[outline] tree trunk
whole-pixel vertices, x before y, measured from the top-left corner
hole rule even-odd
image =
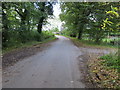
[[[39,33],[43,32],[42,31],[42,26],[44,19],[44,17],[41,17],[39,20],[38,27],[37,28]]]
[[[7,46],[5,44],[4,46],[4,41],[5,43],[8,38],[8,28],[9,30],[8,23],[9,22],[6,14],[7,13],[4,13],[3,9],[8,9],[6,8],[4,3],[2,3],[2,21],[3,25],[2,30],[2,37],[3,47]]]
[[[102,38],[104,34],[104,32],[102,32],[102,28],[101,27],[99,28],[100,30],[99,29],[96,35],[95,42],[95,43],[99,44],[100,43]]]
[[[78,39],[82,39],[82,36],[84,24],[83,24],[79,27],[81,27],[79,30]]]
[[[40,33],[42,33],[42,28],[43,22],[45,18],[44,13],[43,15],[42,13],[42,18],[41,16],[38,23],[37,31]],[[43,13],[46,11],[45,10],[45,2],[42,2],[42,5],[40,11]]]
[[[95,40],[96,43],[100,43],[100,38],[98,36]]]

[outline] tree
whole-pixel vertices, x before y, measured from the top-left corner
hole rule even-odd
[[[62,3],[61,6],[63,14],[61,14],[61,20],[64,20],[65,21],[67,26],[69,27],[69,25],[75,29],[73,30],[77,30],[78,34],[78,39],[82,39],[82,37],[84,26],[87,22],[88,18],[87,17],[89,16],[90,12],[89,3],[83,3],[85,2],[81,3],[72,2],[68,3]]]
[[[70,30],[72,34],[73,33],[77,35],[78,35],[78,39],[82,39],[84,37],[81,35],[85,35],[86,34],[89,38],[97,43],[99,43],[107,34],[111,32],[111,30],[116,31],[119,25],[119,16],[118,11],[119,11],[118,7],[119,5],[118,3],[102,2],[85,2],[87,3],[81,2],[78,3],[74,2],[64,2],[66,3],[61,3],[62,13],[60,16],[61,20],[64,21],[65,21],[65,26]]]
[[[9,42],[18,43],[18,42],[25,43],[31,40],[32,40],[37,37],[37,40],[41,40],[40,38],[42,37],[40,33],[39,35],[38,32],[41,33],[42,31],[42,25],[46,23],[46,18],[47,20],[48,16],[53,14],[53,9],[52,4],[54,3],[46,2],[11,2],[13,3],[9,2],[3,2],[2,5],[2,17],[3,15],[2,21],[3,25],[2,29],[3,43],[3,47],[7,47],[7,46]],[[37,33],[35,35],[37,36],[32,35],[32,31],[37,28],[38,27]],[[35,33],[34,31],[33,33]],[[14,39],[13,37],[14,35]],[[31,38],[32,37],[34,38]]]
[[[35,4],[37,5],[40,12],[41,12],[41,16],[39,18],[38,25],[37,29],[38,27],[38,32],[41,33],[42,31],[42,25],[43,25],[45,20],[47,19],[48,15],[53,15],[53,7],[51,2],[43,2],[39,3],[39,2]]]

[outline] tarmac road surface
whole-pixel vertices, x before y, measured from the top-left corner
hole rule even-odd
[[[3,88],[85,88],[85,84],[83,83],[82,82],[83,77],[81,72],[79,70],[79,62],[77,58],[82,54],[82,53],[79,48],[78,48],[67,38],[63,36],[56,35],[59,39],[51,44],[51,46],[40,52],[35,55],[29,57],[24,59],[24,60],[18,62],[13,66],[7,68],[4,73],[3,78]]]

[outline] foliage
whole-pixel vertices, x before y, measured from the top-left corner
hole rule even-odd
[[[40,34],[36,31],[31,31],[28,33],[29,32],[22,34],[23,37],[21,39],[21,36],[17,31],[13,31],[11,32],[10,30],[8,38],[9,36],[9,39],[4,43],[2,44],[7,47],[2,48],[5,49],[6,49],[6,50],[12,47],[16,47],[20,45],[22,45],[26,43],[35,41],[40,42],[41,42],[48,39],[49,38],[50,38],[54,37],[53,33],[47,32],[49,31],[44,31]],[[26,38],[23,38],[24,37]]]
[[[45,24],[46,24],[46,20],[50,14],[51,16],[53,12],[53,7],[51,2],[19,2],[2,2],[2,21],[3,25],[2,30],[2,40],[3,48],[7,48],[13,46],[17,44],[30,42],[31,41],[41,41],[45,39],[46,39],[51,36],[52,37],[53,35],[47,32],[42,32],[42,25]]]
[[[105,66],[115,69],[117,69],[120,74],[120,59],[118,57],[118,53],[115,54],[111,54],[99,57],[101,58],[99,59],[103,59],[103,62]]]
[[[88,39],[92,40],[97,43],[98,43],[103,40],[102,39],[106,37],[110,34],[113,33],[117,33],[119,32],[119,28],[120,16],[118,12],[120,11],[119,7],[119,3],[113,2],[85,2],[87,3],[81,2],[63,2],[65,3],[61,3],[62,13],[60,16],[61,20],[65,22],[65,28],[66,26],[68,30],[71,34],[75,34],[73,36],[77,36],[79,38],[77,39],[82,39],[86,34],[88,38]],[[69,35],[71,36],[70,34]]]

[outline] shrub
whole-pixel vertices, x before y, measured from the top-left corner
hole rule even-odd
[[[43,40],[47,39],[51,37],[54,37],[54,33],[53,35],[52,32],[47,31],[43,31],[40,35],[36,30],[32,31],[34,30],[30,31],[19,31],[18,33],[17,29],[15,32],[15,30],[11,30],[10,32],[10,29],[8,33],[7,31],[8,35],[9,36],[5,36],[7,37],[5,41],[1,44],[3,44],[3,49],[5,49],[11,47],[15,47],[15,46],[23,44],[28,42],[35,41],[45,41]]]

